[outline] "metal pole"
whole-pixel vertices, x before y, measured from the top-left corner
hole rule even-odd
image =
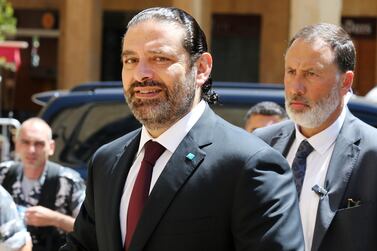
[[[9,127],[19,128],[21,124],[20,123],[19,121],[13,118],[0,118],[0,125],[2,129],[1,156],[1,161],[3,161],[11,159],[10,152],[10,148],[11,136],[9,133]]]

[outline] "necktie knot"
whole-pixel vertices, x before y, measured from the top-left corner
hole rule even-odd
[[[155,166],[154,165],[157,160],[162,154],[165,150],[165,149],[162,145],[157,142],[149,140],[145,145],[145,152],[143,160],[144,161],[148,162],[151,166]]]
[[[306,159],[307,157],[314,149],[307,140],[303,140],[300,145],[298,149],[296,154],[296,158]]]

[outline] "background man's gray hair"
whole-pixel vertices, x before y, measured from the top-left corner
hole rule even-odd
[[[341,72],[354,71],[356,63],[356,51],[353,43],[348,33],[344,29],[339,26],[333,24],[323,23],[318,24],[306,26],[296,33],[290,41],[288,45],[288,49],[297,39],[302,39],[310,42],[314,41],[318,39],[322,40],[329,45],[335,54],[335,62]]]

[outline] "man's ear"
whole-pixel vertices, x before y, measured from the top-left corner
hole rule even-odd
[[[195,64],[196,64],[197,70],[197,75],[196,79],[197,87],[200,87],[206,82],[210,75],[212,68],[212,64],[213,62],[211,54],[205,52],[198,58]]]
[[[343,79],[341,90],[343,96],[344,95],[351,89],[353,81],[354,76],[354,72],[352,71],[346,71],[344,74]]]
[[[56,145],[54,140],[50,140],[49,145],[50,143],[50,147],[48,155],[49,153],[49,156],[52,156],[53,155],[55,151],[55,147]]]

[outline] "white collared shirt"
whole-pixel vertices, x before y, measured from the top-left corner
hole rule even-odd
[[[122,244],[125,240],[127,221],[127,216],[129,201],[136,178],[140,168],[141,162],[144,156],[144,146],[147,141],[151,140],[156,141],[166,148],[165,152],[161,156],[156,162],[153,170],[149,192],[150,194],[156,182],[170,158],[173,154],[183,139],[199,119],[202,115],[205,109],[206,105],[205,101],[202,100],[199,104],[195,106],[192,110],[167,130],[157,138],[152,137],[144,126],[142,127],[141,138],[135,160],[129,171],[124,188],[120,206],[120,222],[122,238]]]
[[[318,185],[324,188],[324,183],[329,164],[334,148],[335,142],[345,119],[346,112],[346,108],[344,107],[340,115],[334,123],[324,130],[308,139],[300,133],[298,126],[296,125],[295,136],[296,136],[287,156],[288,163],[292,166],[295,155],[301,142],[306,139],[314,149],[312,153],[307,158],[307,162],[306,171],[299,202],[300,211],[304,235],[305,245],[305,250],[310,251],[311,249],[318,206],[320,197],[312,189],[313,185]]]

